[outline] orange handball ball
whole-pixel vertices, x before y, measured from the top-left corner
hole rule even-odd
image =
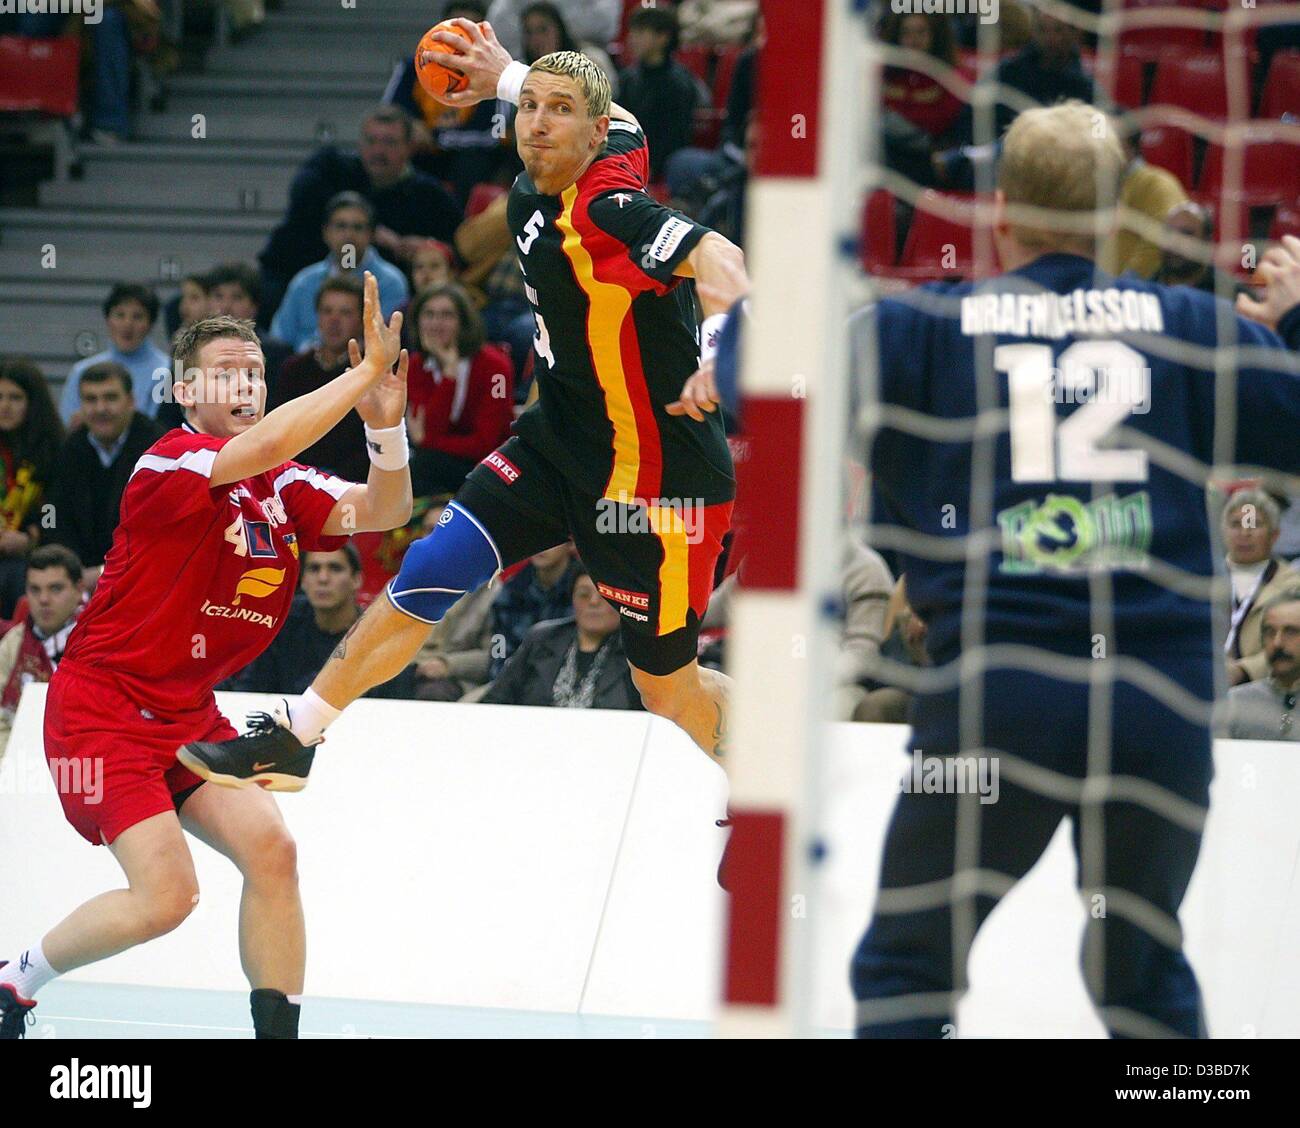
[[[436,32],[448,32],[459,35],[470,43],[470,36],[464,29],[448,20],[438,23],[422,37],[415,54],[415,62],[417,78],[424,90],[435,98],[451,93],[457,93],[468,89],[469,81],[467,76],[436,61],[421,62],[424,51],[448,54],[453,54],[452,48],[433,38]]]

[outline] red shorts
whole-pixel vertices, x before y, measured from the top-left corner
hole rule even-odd
[[[239,735],[211,700],[199,709],[166,717],[152,715],[130,701],[114,678],[97,670],[71,666],[62,662],[49,684],[44,724],[45,754],[68,822],[93,845],[111,844],[122,831],[157,814],[177,809],[175,797],[204,783],[176,760],[178,746],[193,740],[226,740]]]

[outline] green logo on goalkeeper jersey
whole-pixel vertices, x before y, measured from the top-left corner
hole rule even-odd
[[[1144,491],[1122,497],[1112,494],[1086,502],[1069,495],[1050,494],[1041,502],[1027,501],[1001,511],[997,519],[1002,532],[1003,559],[999,570],[1005,574],[1066,573],[1145,569],[1153,528],[1149,493]]]

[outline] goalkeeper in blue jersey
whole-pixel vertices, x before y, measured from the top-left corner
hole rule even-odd
[[[962,754],[998,771],[997,797],[903,789],[887,832],[876,912],[851,964],[861,1037],[923,1037],[950,1034],[975,933],[998,901],[1038,860],[1063,818],[1070,817],[1087,917],[1081,960],[1085,983],[1102,1022],[1113,1036],[1202,1036],[1206,1031],[1198,983],[1184,952],[1178,911],[1198,857],[1212,771],[1210,719],[1216,664],[1209,598],[1214,566],[1203,482],[1212,465],[1300,471],[1300,324],[1300,239],[1270,250],[1259,268],[1263,294],[1233,307],[1203,292],[1105,275],[1092,261],[1096,234],[1110,219],[1124,157],[1110,121],[1095,108],[1074,102],[1024,112],[1007,132],[1000,163],[994,235],[1005,274],[984,283],[932,284],[864,311],[853,323],[862,395],[885,412],[870,444],[877,529],[908,530],[899,544],[910,604],[926,623],[934,673],[913,699],[911,749],[919,763],[950,768]],[[1215,373],[1229,347],[1233,371]],[[993,427],[970,427],[979,408]]]

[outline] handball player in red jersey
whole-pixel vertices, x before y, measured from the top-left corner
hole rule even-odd
[[[122,498],[120,520],[102,576],[49,686],[44,729],[46,753],[68,822],[91,844],[109,846],[129,884],[86,902],[31,947],[0,961],[0,1037],[22,1038],[39,988],[54,977],[170,932],[190,914],[200,895],[184,830],[230,858],[244,875],[238,939],[258,1038],[296,1038],[305,962],[304,923],[296,876],[295,847],[272,796],[259,788],[239,790],[208,785],[177,762],[176,751],[186,741],[237,736],[217,707],[212,688],[266,649],[284,620],[296,588],[300,552],[336,550],[354,532],[392,529],[408,521],[412,503],[404,425],[407,355],[400,347],[401,313],[384,325],[375,278],[365,274],[364,354],[350,341],[351,368],[330,382],[266,414],[262,350],[251,323],[224,316],[202,320],[181,334],[174,348],[175,396],[185,409],[186,424],[162,437],[137,463]],[[354,407],[365,423],[371,466],[366,485],[350,483],[292,460],[333,428]],[[276,788],[293,790],[296,772],[305,780],[311,750],[301,764],[277,765]]]

